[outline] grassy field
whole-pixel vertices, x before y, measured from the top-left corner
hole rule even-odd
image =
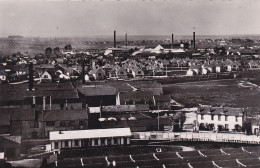
[[[200,104],[205,104],[214,106],[218,106],[222,105],[234,107],[242,107],[244,108],[249,107],[253,107],[260,108],[260,87],[254,84],[254,80],[257,84],[259,79],[259,78],[255,76],[256,78],[248,80],[249,79],[230,79],[210,81],[200,81],[183,83],[171,84],[163,85],[163,89],[165,93],[169,93],[173,99],[180,103],[184,104],[187,107],[192,107],[197,106]]]

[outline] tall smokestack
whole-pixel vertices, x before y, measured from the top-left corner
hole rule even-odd
[[[193,32],[193,49],[197,48],[196,47],[195,40],[195,32]]]
[[[174,34],[172,34],[172,38],[171,49],[173,49],[174,38]]]
[[[85,61],[83,59],[82,66],[82,83],[85,84]]]
[[[29,65],[29,91],[32,91],[33,87],[33,65],[32,61]]]
[[[116,31],[114,31],[114,48],[116,48]]]
[[[125,44],[127,48],[127,32],[125,35]]]

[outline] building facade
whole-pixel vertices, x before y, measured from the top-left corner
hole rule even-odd
[[[124,145],[129,145],[130,143],[131,132],[130,128],[113,128],[111,129],[96,129],[86,130],[64,131],[58,131],[50,132],[49,141],[50,139],[51,144],[51,148],[52,150],[56,150],[68,148],[83,148],[99,146],[103,146]]]
[[[198,108],[197,115],[197,119],[199,124],[199,128],[200,130],[219,131],[241,131],[241,128],[244,121],[245,116],[244,115],[244,110],[241,108],[221,107],[202,106]]]

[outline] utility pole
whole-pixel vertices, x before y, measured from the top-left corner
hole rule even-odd
[[[158,106],[158,132],[160,130],[159,119],[159,103]]]

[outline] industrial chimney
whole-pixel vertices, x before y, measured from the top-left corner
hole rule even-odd
[[[82,83],[85,84],[85,61],[83,59],[82,66]]]
[[[172,38],[171,49],[173,49],[174,38],[174,34],[172,34]]]
[[[114,31],[114,48],[116,48],[116,31]]]
[[[125,35],[125,44],[127,48],[127,32]]]
[[[195,40],[195,32],[193,32],[193,49],[197,48],[196,47]]]
[[[33,89],[33,65],[32,61],[29,65],[29,91],[32,91]]]

